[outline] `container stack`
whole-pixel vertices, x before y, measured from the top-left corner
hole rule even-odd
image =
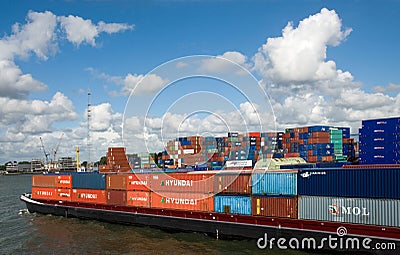
[[[362,121],[362,127],[359,131],[359,152],[360,164],[400,164],[400,117],[392,118],[368,120]]]
[[[111,174],[106,176],[106,180],[107,198],[108,204],[117,205],[121,205],[141,207],[150,207],[150,174]]]
[[[283,132],[268,132],[264,133],[261,133],[261,137],[259,158],[283,157]]]
[[[71,201],[74,202],[90,203],[97,204],[107,204],[107,196],[105,188],[106,184],[105,180],[106,176],[105,174],[93,173],[73,173],[72,176],[72,180]]]
[[[141,167],[141,158],[137,155],[139,154],[129,154],[128,156],[127,154],[128,161],[131,168],[132,169],[140,169]]]
[[[343,154],[343,139],[350,139],[346,137],[350,135],[350,128],[337,128],[326,126],[309,126],[311,127],[306,127],[286,129],[285,134],[283,134],[283,141],[284,157],[303,157],[307,162],[312,163],[330,162],[339,161],[345,161],[348,156]],[[345,153],[349,153],[348,147]],[[345,146],[349,146],[347,142]]]
[[[72,180],[71,175],[33,175],[32,178],[32,198],[35,199],[54,200],[58,200],[71,201],[71,194]]]
[[[258,172],[254,172],[252,176],[252,215],[261,216],[274,217],[297,218],[297,206],[298,202],[297,193],[297,171],[260,171]]]
[[[212,174],[201,174],[173,173],[168,175],[163,173],[155,173],[150,176],[151,188],[151,207],[153,208],[172,209],[198,211],[205,211],[209,212],[214,210],[213,189],[213,181]]]
[[[106,165],[100,166],[99,171],[103,173],[112,172],[129,172],[131,168],[128,161],[125,148],[121,147],[122,148],[115,147],[113,148],[108,148],[108,150],[106,156]]]
[[[214,198],[214,206],[215,212],[224,213],[247,215],[251,215],[252,211],[251,200],[251,173],[245,173],[235,172],[227,173],[222,172],[214,175],[214,193],[216,194]]]
[[[398,217],[394,217],[400,208],[400,190],[397,185],[400,181],[400,171],[395,168],[384,168],[380,169],[362,168],[332,168],[330,169],[306,169],[298,171],[299,219],[312,220],[341,222],[400,227],[400,223]]]

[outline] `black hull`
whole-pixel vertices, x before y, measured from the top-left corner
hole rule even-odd
[[[183,212],[168,210],[157,209],[150,213],[143,213],[135,211],[123,211],[124,207],[109,206],[105,209],[96,207],[106,207],[90,205],[86,207],[82,205],[73,206],[32,200],[25,196],[21,196],[21,200],[25,202],[28,210],[32,213],[48,214],[66,217],[75,217],[75,218],[96,220],[105,222],[141,226],[146,226],[171,231],[204,233],[217,238],[254,239],[258,240],[262,246],[266,236],[270,242],[273,237],[274,239],[273,249],[277,249],[277,239],[284,238],[287,240],[285,244],[288,246],[288,240],[292,238],[299,240],[311,238],[317,240],[316,250],[320,250],[318,246],[323,238],[331,237],[340,239],[341,237],[329,230],[328,226],[315,230],[311,225],[308,229],[305,224],[312,224],[305,221],[297,220],[291,220],[304,227],[302,228],[294,228],[270,225],[254,224],[250,222],[246,223],[246,218],[254,218],[251,216],[246,216],[241,219],[238,215],[230,219],[225,215],[226,220],[216,220],[206,219],[205,215],[218,216],[218,214],[202,213],[197,213],[200,215],[194,217],[191,211],[190,216]],[[399,254],[400,248],[400,239],[354,234],[349,234],[341,238],[344,238],[357,238],[360,240],[360,249],[339,249],[339,243],[336,250],[325,246],[321,250],[343,251],[347,254],[350,250],[364,254]],[[373,247],[376,242],[390,244],[390,250],[382,251],[378,251],[370,249],[366,250],[362,247],[361,243],[363,238],[371,238],[372,242],[368,245]],[[270,249],[269,244],[264,249]],[[306,245],[306,251],[310,247]],[[205,217],[201,219],[195,217]],[[319,222],[320,225],[326,225]]]

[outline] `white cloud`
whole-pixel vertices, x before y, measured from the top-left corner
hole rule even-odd
[[[289,82],[300,83],[312,81],[317,81],[326,79],[331,80],[342,74],[337,71],[335,62],[331,60],[326,61],[326,51],[328,46],[337,46],[350,34],[351,29],[342,30],[342,23],[335,11],[323,8],[320,13],[311,16],[300,22],[296,29],[290,21],[282,32],[282,37],[274,38],[268,38],[267,42],[261,47],[253,58],[255,70],[260,73],[263,77],[275,83]],[[346,72],[345,75],[350,75]]]
[[[61,26],[65,31],[67,35],[67,39],[78,46],[84,42],[89,44],[95,47],[95,37],[97,37],[99,33],[97,27],[93,24],[91,20],[84,20],[83,18],[76,16],[70,15],[67,17],[59,17],[59,19]]]
[[[114,113],[112,109],[112,107],[110,103],[104,103],[99,105],[93,106],[91,108],[91,115],[90,126],[91,130],[98,131],[105,131],[109,129],[109,128],[113,129],[117,128],[121,125],[122,115],[119,113]]]
[[[11,99],[3,97],[0,97],[0,105],[3,105],[0,109],[0,114],[2,117],[0,121],[2,125],[9,127],[9,130],[14,130],[14,132],[18,132],[23,131],[29,133],[50,132],[52,126],[55,122],[69,120],[76,120],[79,116],[75,113],[73,102],[60,92],[57,92],[50,102],[37,100],[27,100]]]
[[[164,79],[156,74],[142,75],[132,74],[128,74],[123,81],[123,88],[121,89],[121,93],[126,96],[131,95],[132,91],[136,95],[140,95],[149,94],[153,93],[159,90],[167,84],[169,83],[169,79]]]
[[[13,25],[13,31],[12,35],[2,38],[0,42],[0,59],[12,59],[16,56],[20,56],[27,59],[31,52],[35,53],[40,58],[46,60],[49,54],[52,55],[57,52],[57,45],[56,41],[57,37],[55,29],[57,25],[56,16],[52,13],[48,11],[41,13],[29,11],[27,17],[27,23],[23,25],[17,23]]]
[[[23,74],[19,67],[15,65],[15,63],[9,60],[0,60],[0,97],[18,98],[23,99],[27,97],[30,92],[44,90],[48,87],[44,84],[34,79],[31,74]]]
[[[271,99],[273,108],[277,116],[278,125],[281,129],[290,126],[298,126],[318,124],[341,125],[350,125],[353,132],[357,132],[362,119],[385,117],[392,114],[399,114],[398,105],[398,97],[392,97],[379,93],[368,93],[364,91],[362,83],[356,82],[350,72],[338,69],[335,62],[327,59],[327,50],[329,46],[337,46],[349,36],[351,29],[343,29],[341,20],[334,10],[330,11],[324,8],[318,13],[300,21],[298,26],[294,27],[291,21],[282,31],[282,37],[268,38],[266,43],[261,46],[253,58],[254,64],[254,69],[263,79],[262,83],[266,88]],[[395,85],[390,85],[386,88],[378,87],[373,91],[377,92],[396,91],[399,87]]]
[[[62,16],[58,18],[60,22],[61,26],[67,34],[67,39],[71,42],[78,46],[83,43],[87,43],[93,46],[97,45],[96,44],[95,40],[99,35],[100,33],[105,32],[109,34],[120,32],[120,31],[131,30],[133,29],[133,25],[124,24],[120,23],[107,23],[100,21],[97,25],[93,24],[91,20],[82,18],[78,16],[69,15],[68,17]]]
[[[221,55],[217,56],[214,58],[209,58],[202,60],[201,67],[200,65],[200,70],[207,72],[213,73],[224,72],[230,72],[234,69],[237,73],[238,72],[238,68],[233,64],[236,64],[246,68],[250,67],[249,66],[247,62],[247,57],[241,53],[240,52],[232,51],[228,51]],[[240,69],[240,73],[244,74],[243,70]]]
[[[380,93],[396,92],[399,91],[400,93],[400,84],[396,84],[390,83],[385,87],[381,86],[374,87],[372,90],[373,92]]]
[[[100,21],[96,26],[90,21],[77,16],[58,17],[49,11],[41,12],[28,11],[25,24],[14,23],[11,34],[3,36],[0,40],[0,138],[2,144],[0,160],[21,159],[25,160],[42,153],[39,148],[39,136],[44,136],[49,144],[56,144],[61,133],[54,130],[63,129],[66,133],[67,138],[63,142],[60,150],[70,156],[74,155],[74,146],[86,144],[86,132],[80,127],[76,129],[71,129],[64,127],[66,123],[76,121],[79,117],[75,110],[73,102],[61,92],[56,92],[50,101],[42,100],[28,100],[31,93],[47,89],[47,85],[37,80],[30,74],[24,73],[14,61],[18,58],[28,61],[31,56],[35,56],[40,60],[44,61],[58,53],[58,42],[65,38],[65,32],[67,40],[78,46],[84,42],[94,46],[97,44],[95,40],[101,32],[110,34],[134,28],[132,25],[116,23],[107,23]],[[94,135],[104,148],[118,140],[120,128],[116,123],[121,114],[112,112],[110,108],[99,106],[101,112],[97,113],[98,108],[94,106],[95,116],[103,115],[103,120],[95,118],[94,126],[101,131],[93,130]],[[106,123],[112,125],[107,129],[103,129]],[[63,127],[55,127],[61,122],[63,123]],[[82,117],[86,120],[86,115]]]
[[[123,23],[106,23],[102,21],[100,21],[97,26],[99,32],[105,32],[109,34],[115,33],[127,30],[133,30],[134,28],[134,26]]]

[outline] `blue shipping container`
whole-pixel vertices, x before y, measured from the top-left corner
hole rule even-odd
[[[106,183],[105,174],[93,173],[79,173],[75,174],[72,174],[72,188],[77,189],[105,189],[106,185],[104,184]]]
[[[346,168],[308,169],[299,170],[297,179],[298,183],[298,195],[317,196],[350,197],[379,198],[396,199],[400,199],[400,190],[398,186],[400,182],[400,165],[399,168],[391,168],[373,169],[367,168],[363,169],[356,168],[352,169]]]
[[[237,214],[246,215],[251,215],[251,198],[248,196],[224,196],[218,195],[214,197],[214,212],[225,213]]]
[[[267,172],[265,173],[254,173],[252,176],[252,193],[259,195],[287,195],[291,196],[293,195],[297,195],[297,172]]]

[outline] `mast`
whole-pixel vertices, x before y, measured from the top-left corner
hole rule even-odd
[[[88,97],[87,114],[87,147],[88,153],[87,170],[90,171],[91,171],[91,142],[90,129],[91,111],[91,106],[90,99],[91,93],[89,88],[88,93]]]

